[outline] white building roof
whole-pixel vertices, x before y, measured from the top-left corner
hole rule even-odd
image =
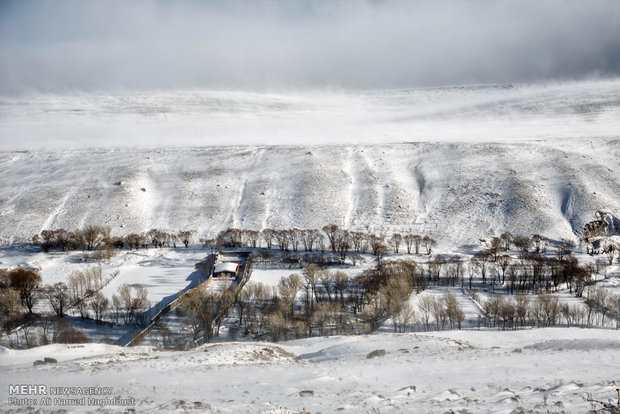
[[[236,273],[239,267],[239,263],[229,262],[223,262],[216,265],[214,273],[220,273],[224,272],[228,273]]]

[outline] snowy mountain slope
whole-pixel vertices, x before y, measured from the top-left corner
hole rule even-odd
[[[375,145],[198,147],[175,149],[128,148],[0,153],[0,236],[6,241],[26,239],[46,228],[74,228],[92,224],[110,225],[117,234],[147,230],[154,227],[172,230],[193,229],[200,235],[212,236],[218,231],[231,226],[250,229],[275,228],[319,228],[330,222],[352,229],[380,232],[407,231],[430,235],[446,243],[464,244],[508,230],[515,234],[541,233],[556,239],[574,237],[599,209],[620,210],[620,139],[591,138],[512,143],[408,143]]]
[[[539,412],[584,412],[592,407],[584,399],[590,394],[599,400],[615,399],[619,371],[614,357],[619,345],[618,332],[609,330],[561,329],[546,328],[520,331],[456,331],[420,334],[390,334],[303,339],[278,344],[260,343],[231,343],[206,345],[186,352],[159,352],[150,347],[121,348],[98,344],[72,345],[49,345],[20,351],[0,348],[0,364],[3,374],[0,380],[0,408],[27,412],[27,408],[9,404],[9,383],[44,384],[50,387],[113,387],[112,396],[135,399],[134,404],[137,412],[299,412],[304,408],[312,412],[440,412],[463,410],[482,413]],[[58,364],[32,366],[32,362],[46,357],[58,359]],[[71,412],[87,412],[95,407],[86,405],[69,407]],[[386,351],[384,356],[369,359],[367,354],[380,349]],[[120,407],[106,406],[103,411],[114,411]]]
[[[332,222],[347,228],[379,232],[410,231],[429,234],[448,243],[468,243],[507,230],[517,234],[541,233],[554,238],[573,237],[598,209],[620,212],[620,79],[563,83],[373,91],[292,92],[278,94],[212,91],[178,91],[107,95],[84,94],[0,97],[0,179],[0,240],[11,241],[27,238],[45,228],[73,228],[93,224],[111,225],[119,234],[158,227],[170,230],[192,229],[207,237],[228,226],[256,229],[268,227],[319,227]]]

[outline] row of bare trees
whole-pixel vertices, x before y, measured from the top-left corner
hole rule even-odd
[[[110,226],[102,226],[90,225],[81,230],[68,231],[64,229],[48,230],[43,230],[32,238],[32,243],[42,248],[43,252],[48,252],[52,249],[56,249],[64,251],[81,250],[95,250],[103,245],[107,249],[112,249],[113,237],[110,235],[112,230]]]
[[[437,242],[428,236],[395,233],[390,237],[362,232],[345,230],[334,224],[329,224],[320,229],[274,229],[268,228],[260,231],[231,228],[221,231],[215,239],[202,239],[203,245],[218,245],[224,247],[250,247],[254,248],[264,246],[269,249],[276,248],[286,251],[299,251],[330,250],[334,253],[340,254],[343,260],[349,252],[363,253],[368,252],[380,257],[391,251],[398,254],[404,247],[408,254],[420,254],[422,246],[426,254],[430,255]]]
[[[64,229],[50,230],[44,230],[32,238],[33,243],[41,248],[45,253],[53,249],[69,252],[74,250],[91,251],[102,251],[111,252],[115,249],[133,249],[153,247],[177,247],[177,244],[182,244],[187,248],[192,241],[192,231],[186,230],[175,232],[169,232],[159,229],[154,229],[141,233],[133,233],[122,236],[112,236],[112,228],[108,226],[90,225],[81,230],[68,231]]]
[[[431,254],[438,242],[426,235],[395,233],[388,237],[371,233],[345,230],[334,224],[329,224],[320,229],[275,229],[267,228],[260,231],[231,228],[221,231],[214,239],[200,238],[203,247],[242,247],[276,249],[297,252],[329,251],[340,256],[340,260],[344,261],[350,254],[371,253],[380,259],[391,251],[397,254],[405,251],[409,254]],[[126,248],[130,250],[151,247],[177,247],[178,243],[187,247],[191,244],[193,232],[187,230],[176,232],[154,229],[141,233],[133,233],[122,236],[112,236],[112,229],[108,226],[89,225],[83,230],[68,231],[63,229],[53,230],[44,230],[32,238],[33,243],[38,246],[45,252],[55,249],[68,252],[73,250],[94,251],[102,258],[109,258],[114,254],[114,250]]]
[[[590,326],[594,325],[605,326],[608,319],[615,320],[616,329],[620,328],[620,295],[615,295],[604,289],[588,289],[585,306],[578,302],[570,304],[566,303],[562,304],[557,297],[544,294],[537,295],[533,300],[527,294],[518,294],[511,298],[497,295],[491,297],[483,303],[481,317],[483,323],[487,326],[496,327],[500,329],[515,329],[526,326],[548,327],[563,324],[570,326]]]

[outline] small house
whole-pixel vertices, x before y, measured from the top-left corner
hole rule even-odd
[[[218,263],[215,267],[214,273],[214,277],[225,277],[236,278],[237,276],[240,265],[239,263],[229,262],[221,262],[223,263]]]

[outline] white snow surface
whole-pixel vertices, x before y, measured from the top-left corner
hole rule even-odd
[[[346,228],[387,233],[404,230],[429,235],[449,244],[465,244],[506,231],[528,235],[539,233],[554,238],[574,238],[597,210],[606,209],[617,215],[620,208],[620,79],[536,85],[511,85],[404,90],[270,94],[206,91],[153,92],[130,95],[44,95],[16,98],[0,97],[0,232],[0,241],[7,243],[28,239],[43,229],[84,227],[89,224],[110,225],[118,234],[155,228],[171,230],[191,229],[201,236],[211,236],[229,226],[259,230],[263,228],[316,228],[332,222]]]
[[[14,150],[41,148],[70,148],[124,146],[189,146],[222,145],[362,143],[366,144],[402,141],[506,141],[598,136],[617,136],[620,124],[620,79],[613,79],[541,84],[493,85],[396,90],[354,91],[333,90],[260,93],[190,90],[159,91],[107,95],[79,93],[71,95],[40,94],[21,97],[0,97],[0,148]]]
[[[116,234],[159,228],[174,231],[189,229],[197,231],[197,236],[213,236],[222,229],[235,227],[259,230],[263,228],[319,228],[331,222],[346,228],[388,234],[392,232],[412,232],[430,235],[449,246],[471,243],[504,231],[528,235],[539,233],[555,239],[568,238],[575,240],[586,222],[593,220],[595,211],[606,209],[617,215],[620,210],[620,139],[591,138],[512,143],[407,143],[376,145],[215,147],[174,149],[110,149],[16,152],[0,152],[0,236],[5,243],[27,240],[44,229],[62,228],[73,229],[91,224],[110,225]]]
[[[620,343],[619,331],[567,328],[508,331],[455,331],[418,334],[392,334],[304,339],[277,344],[263,343],[227,343],[206,345],[191,351],[169,352],[150,347],[123,348],[98,344],[74,345],[50,345],[22,351],[0,348],[0,409],[20,408],[7,405],[9,384],[43,384],[49,386],[90,386],[113,387],[113,396],[134,398],[136,412],[185,412],[192,409],[201,412],[299,412],[304,408],[312,412],[445,412],[451,410],[474,413],[509,413],[520,409],[533,412],[584,412],[592,407],[584,400],[589,393],[598,400],[615,399],[620,373],[616,358]],[[59,363],[33,366],[33,361],[46,357],[56,358]],[[387,355],[367,359],[368,353],[379,349],[385,350]],[[71,412],[86,412],[96,407],[71,407]],[[113,411],[119,407],[107,406],[101,412]]]

